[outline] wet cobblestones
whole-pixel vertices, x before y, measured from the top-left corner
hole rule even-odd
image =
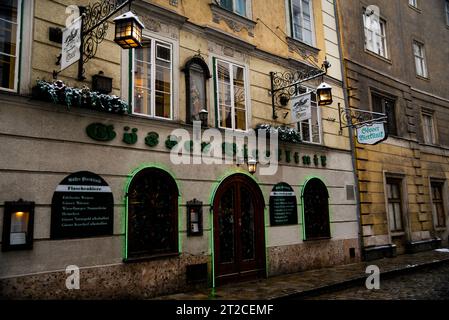
[[[394,276],[380,276],[380,289],[376,290],[367,290],[364,284],[342,290],[322,294],[307,298],[309,300],[449,300],[449,263],[447,262],[441,265],[427,267],[400,275]]]

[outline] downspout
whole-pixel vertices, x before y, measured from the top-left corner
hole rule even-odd
[[[356,147],[355,146],[354,133],[352,127],[348,127],[349,136],[351,153],[352,167],[353,165],[354,188],[356,203],[356,213],[358,228],[358,233],[360,256],[363,261],[364,259],[363,251],[364,245],[361,218],[360,193],[359,192],[359,182],[357,172]],[[344,98],[345,108],[350,108],[348,92],[347,77],[345,65],[346,65],[343,51],[342,47],[343,43],[342,37],[342,31],[340,28],[340,19],[337,7],[339,0],[334,0],[334,11],[336,23],[337,35],[339,52],[341,61],[340,65],[342,77],[343,90]]]

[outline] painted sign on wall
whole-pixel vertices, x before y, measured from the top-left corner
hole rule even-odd
[[[357,139],[360,144],[374,145],[383,141],[387,139],[388,137],[387,133],[385,129],[384,123],[380,122],[381,123],[366,124],[358,128],[357,129]]]
[[[271,226],[289,225],[298,223],[297,214],[297,205],[296,196],[294,191],[291,186],[284,182],[276,184],[270,194],[270,220]]]
[[[65,178],[57,187],[52,199],[51,228],[51,239],[78,238],[107,235],[112,235],[113,231],[113,195],[109,186],[100,176],[90,172],[85,171],[72,174]]]

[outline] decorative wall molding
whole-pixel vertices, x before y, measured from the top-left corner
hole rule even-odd
[[[213,16],[213,22],[218,23],[223,20],[228,26],[230,28],[235,32],[240,32],[244,29],[248,30],[247,31],[249,36],[254,37],[254,28],[257,23],[250,19],[246,18],[228,10],[225,9],[213,3],[210,5]]]
[[[312,57],[316,64],[317,62],[318,64],[318,55],[321,50],[317,48],[313,47],[293,38],[289,37],[285,37],[288,44],[289,51],[298,53],[303,59],[307,60]]]

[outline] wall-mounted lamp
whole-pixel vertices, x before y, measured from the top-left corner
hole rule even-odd
[[[18,201],[9,201],[5,202],[3,224],[2,251],[20,250],[27,249],[31,249],[33,244],[34,214],[35,203],[24,201],[21,199]]]
[[[124,49],[128,49],[137,48],[141,47],[142,35],[143,24],[135,14],[130,11],[117,17],[113,20],[115,23],[115,36],[114,41],[118,44]]]
[[[257,160],[253,159],[248,159],[248,170],[250,174],[254,174],[256,172],[257,168]]]
[[[316,91],[318,105],[322,106],[329,105],[333,102],[332,95],[332,87],[323,81],[318,87]]]
[[[202,126],[207,126],[208,115],[208,111],[204,108],[199,111],[199,116]]]

